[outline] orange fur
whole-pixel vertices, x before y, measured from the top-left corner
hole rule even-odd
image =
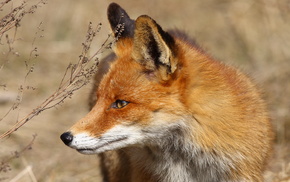
[[[133,35],[131,30],[126,30],[127,35],[117,41],[115,49],[116,56],[109,69],[94,92],[96,94],[97,100],[90,112],[70,129],[70,133],[62,136],[65,143],[81,152],[96,153],[102,153],[104,179],[111,181],[215,181],[262,181],[262,174],[271,149],[273,134],[265,104],[256,87],[249,78],[238,70],[215,60],[206,54],[178,32],[174,32],[170,35],[162,30],[158,24],[148,16],[140,16],[135,22]],[[132,23],[125,11],[115,4],[111,4],[107,12],[112,13],[117,11],[125,13],[125,25]],[[126,101],[126,105],[119,108],[114,107],[118,100]],[[114,26],[114,14],[109,14],[112,29]],[[107,136],[109,139],[99,146]],[[92,141],[94,145],[85,142]],[[114,141],[109,137],[115,137]],[[79,140],[77,144],[74,140]]]

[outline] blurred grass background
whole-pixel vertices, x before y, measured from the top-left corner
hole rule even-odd
[[[142,0],[137,1],[131,0],[124,1],[116,0],[128,13],[134,19],[143,14],[147,14],[157,21],[164,29],[177,28],[184,30],[191,36],[210,54],[217,59],[238,67],[251,76],[264,93],[276,133],[276,142],[273,158],[270,162],[270,169],[265,173],[266,181],[285,181],[290,180],[290,158],[289,154],[290,136],[290,0],[198,0],[194,1],[186,0],[158,0],[154,1]],[[21,106],[0,122],[0,133],[5,132],[17,119],[22,118],[56,90],[69,63],[77,62],[82,48],[81,44],[85,39],[88,23],[92,21],[95,26],[101,22],[103,27],[96,37],[91,49],[92,53],[99,48],[110,32],[106,15],[106,10],[111,1],[89,0],[84,1],[72,0],[48,0],[46,5],[38,8],[34,14],[29,14],[22,20],[18,29],[13,47],[18,56],[14,54],[7,55],[9,48],[3,37],[0,46],[0,59],[1,65],[5,60],[9,60],[0,71],[0,84],[6,84],[6,88],[0,86],[0,97],[6,97],[4,101],[0,102],[0,116],[4,115],[13,103],[18,91],[19,85],[23,84],[26,70],[24,61],[29,59],[31,51],[36,47],[39,55],[36,59],[29,60],[30,64],[35,64],[33,72],[28,76],[25,84],[37,89],[25,89]],[[87,113],[88,108],[87,103],[90,90],[90,84],[73,95],[72,99],[68,100],[62,105],[44,112],[29,122],[8,138],[0,142],[0,161],[10,156],[14,151],[19,150],[28,144],[36,132],[37,136],[31,150],[24,152],[21,156],[10,163],[11,170],[0,173],[0,181],[35,181],[51,182],[56,181],[99,181],[98,161],[96,156],[87,156],[80,154],[64,145],[59,138],[60,134]],[[0,18],[22,1],[12,0],[0,13]],[[18,180],[16,179],[23,170],[24,175]],[[38,1],[30,0],[29,3],[33,4]],[[10,31],[8,35],[12,36],[14,32]],[[41,29],[37,29],[42,21]],[[30,172],[24,172],[31,167]]]

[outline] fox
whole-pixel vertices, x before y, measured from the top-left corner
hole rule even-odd
[[[60,136],[61,140],[68,146],[82,154],[93,155],[99,155],[103,182],[246,182],[251,181],[259,182],[263,181],[263,173],[271,154],[274,134],[267,109],[266,103],[262,98],[261,92],[251,78],[238,69],[215,59],[198,46],[193,39],[178,29],[166,31],[153,19],[147,15],[142,15],[133,20],[120,5],[111,2],[107,10],[108,19],[113,33],[116,39],[112,54],[103,60],[106,68],[95,83],[90,99],[91,111]]]

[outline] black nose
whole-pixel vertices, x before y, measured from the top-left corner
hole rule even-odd
[[[60,137],[63,142],[67,145],[68,145],[72,142],[73,138],[73,136],[70,132],[67,132],[63,133]]]

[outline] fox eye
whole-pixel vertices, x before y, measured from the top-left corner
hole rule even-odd
[[[113,104],[112,102],[111,108],[118,109],[120,109],[124,107],[129,104],[129,102],[122,100],[116,100]]]

